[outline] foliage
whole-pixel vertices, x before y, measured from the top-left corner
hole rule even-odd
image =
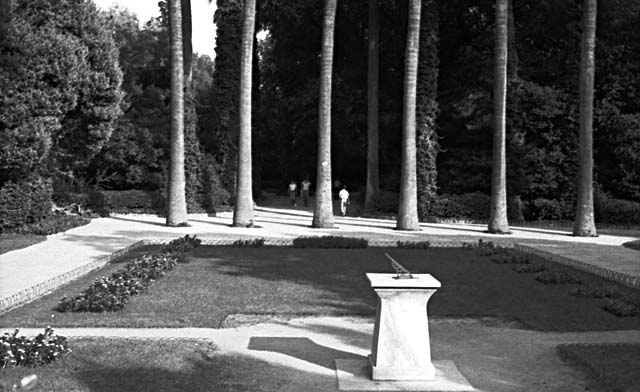
[[[615,298],[610,298],[606,300],[603,306],[604,310],[617,316],[618,317],[634,317],[640,315],[640,299],[626,296],[625,297]]]
[[[293,247],[298,248],[327,248],[325,249],[340,248],[352,249],[359,248],[368,248],[368,240],[361,238],[356,238],[336,236],[323,236],[321,237],[298,237],[293,240]]]
[[[603,193],[599,193],[596,193],[594,203],[596,223],[597,222],[638,225],[640,224],[640,202],[612,198]]]
[[[519,273],[534,273],[541,272],[546,270],[546,266],[542,264],[536,264],[538,263],[531,264],[527,263],[525,264],[518,264],[513,267],[513,270]]]
[[[48,217],[51,211],[51,193],[52,195],[51,181],[36,177],[32,177],[16,182],[7,182],[0,189],[0,233],[4,231],[18,229],[28,224],[36,224]]]
[[[176,256],[178,262],[183,263],[189,261],[189,256],[196,247],[200,246],[202,241],[195,236],[191,237],[188,235],[183,236],[185,237],[178,238],[171,241],[165,245],[161,247],[161,253]]]
[[[59,312],[97,312],[116,311],[123,308],[129,300],[131,296],[146,291],[154,281],[164,275],[164,271],[172,269],[176,262],[176,258],[166,255],[155,254],[142,256],[126,265],[122,270],[114,273],[109,277],[104,277],[97,279],[82,293],[69,298],[63,296],[55,310]]]
[[[67,231],[73,228],[89,224],[91,220],[87,217],[62,213],[56,213],[37,223],[28,224],[13,231],[17,233],[41,235],[48,235]]]
[[[265,243],[265,239],[263,238],[256,238],[254,239],[249,239],[245,240],[241,239],[234,241],[231,246],[234,247],[247,247],[252,248],[263,247]]]
[[[134,212],[147,213],[164,212],[165,199],[161,193],[141,190],[129,190],[127,191],[93,191],[89,193],[88,206],[104,213],[114,212],[119,213]]]
[[[553,199],[537,198],[536,199],[526,202],[523,211],[524,216],[526,220],[571,220],[574,215],[574,202],[569,201]]]
[[[432,246],[430,241],[397,241],[396,244],[398,248],[411,249],[428,249]]]
[[[13,333],[5,332],[0,338],[0,363],[3,369],[8,367],[23,366],[27,366],[34,367],[51,363],[62,356],[71,353],[66,337],[54,334],[53,328],[46,326],[44,333],[40,333],[33,338],[18,336],[19,331],[17,328]]]
[[[575,296],[591,298],[615,298],[620,297],[623,295],[618,288],[614,285],[592,284],[584,284],[571,289],[569,293]]]
[[[582,283],[579,279],[571,274],[555,270],[546,270],[536,274],[534,279],[542,283],[547,284],[571,284]]]

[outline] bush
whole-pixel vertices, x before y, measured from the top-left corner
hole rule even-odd
[[[514,253],[514,252],[504,249],[490,256],[490,258],[494,263],[499,264],[530,264],[527,256]]]
[[[442,195],[432,202],[429,215],[439,218],[446,219],[473,220],[485,220],[489,218],[490,204],[490,196],[482,193],[472,193],[456,195]]]
[[[184,236],[173,240],[168,243],[161,248],[161,253],[172,255],[177,257],[177,262],[181,263],[185,263],[190,261],[190,255],[194,248],[200,246],[201,240],[197,238],[197,236],[190,237],[188,234]]]
[[[368,248],[368,240],[361,238],[356,238],[336,236],[325,236],[323,237],[298,237],[293,240],[293,246],[297,248],[343,248],[347,249],[352,248]]]
[[[52,205],[51,201],[52,189],[50,181],[37,177],[33,177],[20,182],[7,182],[0,189],[0,232],[21,227],[27,224],[37,223],[45,219],[51,213]]]
[[[523,212],[526,220],[549,220],[572,219],[574,218],[574,203],[568,201],[542,198],[538,198],[525,203],[525,208]]]
[[[54,334],[54,330],[47,325],[44,332],[39,334],[34,338],[29,338],[22,336],[18,336],[19,330],[17,329],[12,333],[6,332],[0,339],[0,364],[3,369],[10,366],[36,366],[51,363],[63,355],[71,352],[67,343],[66,337]]]
[[[535,280],[545,284],[578,284],[582,282],[573,275],[558,271],[545,270],[535,275]]]
[[[75,215],[59,214],[51,216],[40,222],[28,225],[25,226],[15,231],[25,234],[48,235],[66,231],[76,227],[86,225],[92,221],[88,218]]]
[[[546,270],[546,267],[542,264],[518,264],[513,267],[513,270],[519,273],[535,273],[542,272]]]
[[[603,307],[604,310],[617,316],[618,317],[634,317],[640,315],[640,300],[629,297],[620,297],[622,298],[611,299],[607,299]]]
[[[588,284],[584,285],[581,285],[570,290],[569,294],[574,296],[592,298],[615,298],[620,297],[623,295],[616,286],[612,285],[607,285]]]
[[[98,211],[105,213],[113,212],[118,213],[127,213],[131,212],[146,213],[164,213],[165,205],[165,199],[160,192],[156,192],[140,190],[127,190],[123,191],[93,191],[89,193],[88,201],[88,205]]]
[[[429,249],[431,245],[430,241],[397,241],[397,248],[414,249]]]
[[[640,225],[640,203],[626,200],[610,198],[604,194],[600,193],[601,194],[596,193],[594,200],[595,218],[597,222],[617,224]]]
[[[254,239],[245,239],[247,240],[240,239],[233,242],[231,246],[236,247],[244,247],[255,248],[264,246],[265,240],[264,238],[258,238]]]

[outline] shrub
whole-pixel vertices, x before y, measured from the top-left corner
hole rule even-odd
[[[535,273],[542,272],[546,270],[546,267],[542,264],[518,264],[513,267],[513,270],[519,273]]]
[[[17,329],[12,333],[6,332],[0,339],[0,363],[3,369],[10,366],[36,366],[51,363],[63,355],[72,352],[68,346],[66,337],[54,334],[54,330],[47,325],[44,332],[39,334],[33,338],[29,338],[22,336],[18,336],[19,330]]]
[[[442,195],[432,202],[430,208],[429,215],[439,218],[448,219],[475,220],[485,220],[489,218],[490,202],[490,196],[482,193],[472,193],[456,195]]]
[[[604,310],[617,316],[618,317],[634,317],[640,315],[640,302],[637,298],[633,298],[627,296],[619,298],[611,299],[607,299],[603,307]]]
[[[51,201],[52,189],[50,181],[37,177],[18,182],[6,182],[0,189],[0,232],[21,227],[27,224],[37,223],[48,217],[51,211],[52,205]]]
[[[160,192],[156,192],[140,190],[127,190],[123,191],[93,191],[89,193],[88,202],[89,207],[95,208],[98,211],[105,213],[113,212],[120,213],[136,212],[143,213],[164,213],[165,204],[165,200]]]
[[[535,279],[540,282],[546,284],[577,284],[581,283],[579,279],[574,276],[573,275],[558,271],[546,270],[536,274]]]
[[[620,297],[623,295],[615,285],[611,285],[587,284],[585,285],[581,285],[570,290],[569,294],[574,296],[592,298],[615,298]]]
[[[88,218],[75,215],[57,214],[49,217],[42,221],[25,226],[15,231],[25,234],[48,235],[66,231],[76,227],[86,225],[92,221]]]
[[[430,241],[397,241],[397,248],[414,249],[429,249],[431,245]]]
[[[323,237],[298,237],[293,240],[293,246],[297,248],[368,248],[368,240],[361,238],[356,238],[336,236],[325,236]]]
[[[594,200],[595,217],[597,222],[616,224],[640,225],[640,203],[632,201],[619,199],[610,198],[603,194],[598,195]]]
[[[529,262],[528,258],[523,255],[516,254],[508,250],[503,250],[490,256],[491,260],[497,264],[528,264]]]
[[[233,242],[231,246],[236,247],[244,247],[255,248],[264,246],[265,240],[264,238],[257,238],[253,239],[239,239]]]

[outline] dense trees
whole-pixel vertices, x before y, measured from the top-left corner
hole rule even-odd
[[[415,129],[416,141],[403,147],[415,148],[416,169],[402,170],[404,85],[401,81],[413,77],[403,66],[416,58],[405,53],[409,22],[409,2],[394,0],[361,0],[336,3],[331,82],[323,78],[323,2],[312,1],[257,0],[255,26],[266,38],[253,42],[251,102],[252,184],[250,193],[259,201],[258,189],[284,189],[288,180],[309,176],[319,192],[327,182],[338,177],[356,198],[366,191],[367,210],[397,213],[404,175],[416,173],[418,217],[451,216],[451,199],[482,211],[475,219],[489,219],[494,119],[494,62],[495,0],[422,0],[415,101],[416,118],[405,123]],[[0,98],[0,185],[33,180],[36,189],[55,189],[56,193],[97,189],[143,189],[166,201],[168,196],[172,102],[183,101],[186,200],[189,211],[213,210],[235,199],[240,125],[240,101],[243,0],[217,0],[216,62],[197,55],[189,67],[188,36],[183,39],[186,84],[184,99],[171,99],[169,11],[166,2],[160,2],[161,16],[140,27],[136,18],[121,9],[102,14],[88,1],[64,0],[54,7],[44,0],[4,1],[0,18]],[[577,182],[581,128],[579,80],[583,1],[545,2],[507,0],[507,89],[504,113],[503,131],[506,154],[506,212],[510,220],[559,218],[573,220],[579,203]],[[592,217],[603,217],[603,204],[614,197],[640,201],[640,95],[636,94],[640,84],[640,6],[636,2],[601,0],[598,5],[598,34],[595,49],[592,143],[593,177],[579,183],[594,184]],[[331,141],[318,150],[318,130]],[[330,174],[317,171],[325,161]]]

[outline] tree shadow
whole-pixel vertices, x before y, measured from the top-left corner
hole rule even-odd
[[[335,359],[366,359],[364,356],[320,345],[308,338],[304,337],[251,337],[247,348],[250,350],[274,352],[284,354],[328,369],[335,370]]]

